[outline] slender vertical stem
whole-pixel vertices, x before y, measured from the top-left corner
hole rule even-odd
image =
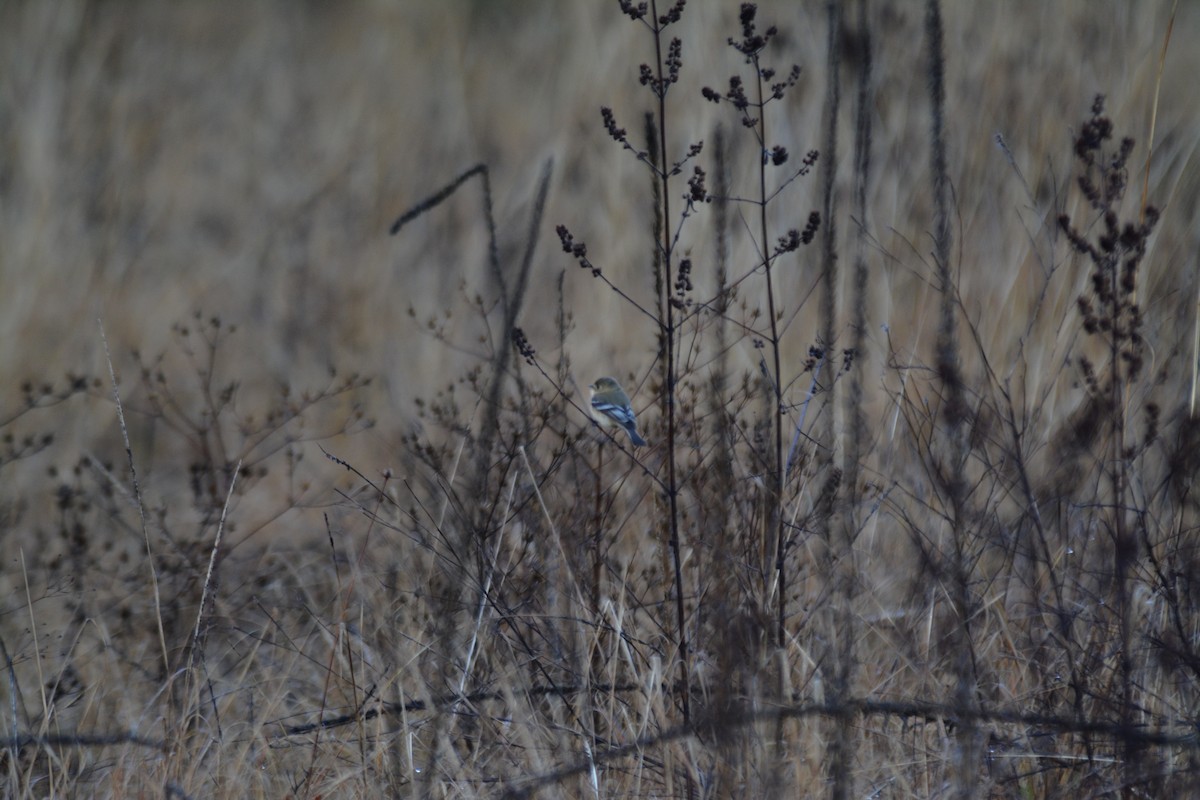
[[[653,15],[656,67],[658,81],[659,151],[660,155],[658,173],[661,185],[662,219],[669,223],[662,226],[662,261],[665,279],[663,309],[665,330],[666,356],[665,384],[667,419],[667,496],[669,507],[669,543],[674,565],[677,646],[679,651],[680,696],[685,725],[690,722],[690,663],[683,594],[682,563],[678,518],[678,494],[675,453],[676,423],[676,367],[675,363],[676,329],[674,309],[669,297],[673,286],[672,271],[672,250],[669,224],[670,212],[669,171],[667,167],[666,132],[666,95],[668,86],[663,71],[662,24],[659,20],[656,0],[651,1],[651,10]]]
[[[1136,555],[1136,543],[1126,526],[1125,491],[1127,483],[1126,426],[1125,396],[1127,385],[1123,375],[1121,313],[1120,301],[1114,300],[1109,338],[1111,373],[1111,411],[1115,427],[1112,445],[1112,500],[1114,519],[1114,575],[1117,600],[1116,605],[1120,635],[1120,683],[1121,699],[1119,715],[1123,735],[1127,737],[1133,728],[1132,634],[1128,579],[1130,566]],[[1136,745],[1131,738],[1125,738],[1124,771],[1122,783],[1122,797],[1133,797],[1133,786],[1136,779],[1133,773],[1137,759]],[[1108,273],[1112,298],[1124,297],[1119,280],[1120,258],[1111,258]]]
[[[785,567],[786,551],[782,509],[783,501],[783,413],[781,373],[781,348],[772,274],[772,261],[769,249],[767,217],[766,162],[761,156],[759,162],[759,211],[760,237],[766,281],[768,310],[770,321],[770,338],[772,361],[773,422],[774,442],[774,464],[771,485],[772,491],[769,530],[774,531],[776,548],[775,563],[778,593],[777,604],[777,625],[774,638],[777,647],[783,647],[786,640],[787,575]],[[758,127],[759,149],[766,149],[765,102],[760,64],[756,54],[751,61],[756,76]]]

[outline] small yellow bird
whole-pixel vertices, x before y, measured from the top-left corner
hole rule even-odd
[[[636,420],[629,398],[618,382],[613,377],[601,377],[588,387],[591,394],[591,401],[592,416],[602,427],[609,428],[615,425],[620,427],[628,433],[632,445],[636,447],[648,444],[638,433]]]

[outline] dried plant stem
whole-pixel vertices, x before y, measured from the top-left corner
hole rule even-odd
[[[651,12],[654,20],[655,68],[661,90],[657,93],[658,101],[658,177],[661,187],[659,195],[662,224],[661,263],[664,278],[660,317],[665,347],[664,389],[666,402],[667,432],[666,450],[669,544],[674,570],[674,591],[676,618],[676,644],[679,654],[680,701],[685,724],[690,722],[690,660],[685,611],[678,501],[679,490],[677,477],[676,446],[677,425],[676,414],[677,371],[676,362],[677,333],[674,307],[670,295],[674,281],[672,275],[674,251],[669,224],[671,217],[670,169],[667,165],[667,115],[662,28],[655,0],[651,0]]]
[[[758,189],[759,232],[763,258],[770,330],[771,373],[773,398],[772,408],[773,466],[771,481],[771,509],[767,516],[768,530],[775,541],[775,568],[777,580],[775,647],[785,647],[787,602],[786,543],[783,508],[784,464],[781,341],[778,325],[779,316],[776,303],[768,232],[766,175],[767,161],[759,158]],[[757,129],[758,140],[764,148],[767,140],[765,102],[760,64],[756,53],[752,59],[756,79],[758,124]]]
[[[200,643],[202,622],[210,588],[217,561],[228,510],[243,462],[240,458],[235,468],[230,476],[229,485],[219,520],[203,585],[196,622],[193,631],[186,672],[190,672],[194,662],[196,650]]]
[[[160,591],[154,555],[149,535],[145,511],[117,380],[102,320],[97,321],[104,350],[121,432],[129,466],[136,508],[138,512],[145,544],[154,600],[155,616],[163,661],[164,675],[169,675],[171,670],[162,617]]]

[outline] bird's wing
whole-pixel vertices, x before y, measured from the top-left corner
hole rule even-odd
[[[634,424],[635,420],[634,414],[628,407],[611,403],[593,401],[592,406],[595,410],[606,415],[624,426],[628,426]]]

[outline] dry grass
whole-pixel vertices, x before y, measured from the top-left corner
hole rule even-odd
[[[604,796],[1161,797],[1197,792],[1198,424],[1187,404],[1192,382],[1200,109],[1192,100],[1200,15],[1179,10],[1159,78],[1171,4],[947,2],[942,8],[944,107],[931,101],[930,19],[922,3],[761,4],[757,31],[778,25],[763,64],[803,72],[758,118],[766,147],[787,147],[788,162],[762,168],[762,148],[730,104],[700,97],[754,71],[725,42],[743,37],[736,5],[693,1],[660,40],[613,3],[462,3],[389,5],[8,3],[0,6],[0,286],[0,355],[11,381],[0,399],[0,522],[9,547],[0,605],[0,773],[8,796],[348,797]],[[623,379],[652,447],[630,452],[589,425],[580,389],[602,373]],[[683,41],[682,69],[661,106],[637,75],[675,35]],[[704,140],[678,176],[653,177],[643,113],[650,111],[669,165]],[[1116,132],[1098,151],[1077,148],[1098,92]],[[389,225],[479,163],[487,166],[389,236]],[[811,244],[775,248],[815,210],[823,217]],[[1087,153],[1092,177],[1124,176],[1126,191],[1086,197]],[[764,200],[814,148],[822,152],[812,169]],[[697,164],[711,202],[684,203]],[[599,107],[611,107],[630,151],[603,128]],[[944,184],[930,121],[942,113]],[[558,224],[588,249],[564,254]],[[1114,169],[1121,136],[1136,144]],[[1161,216],[1140,230],[1149,203]]]

